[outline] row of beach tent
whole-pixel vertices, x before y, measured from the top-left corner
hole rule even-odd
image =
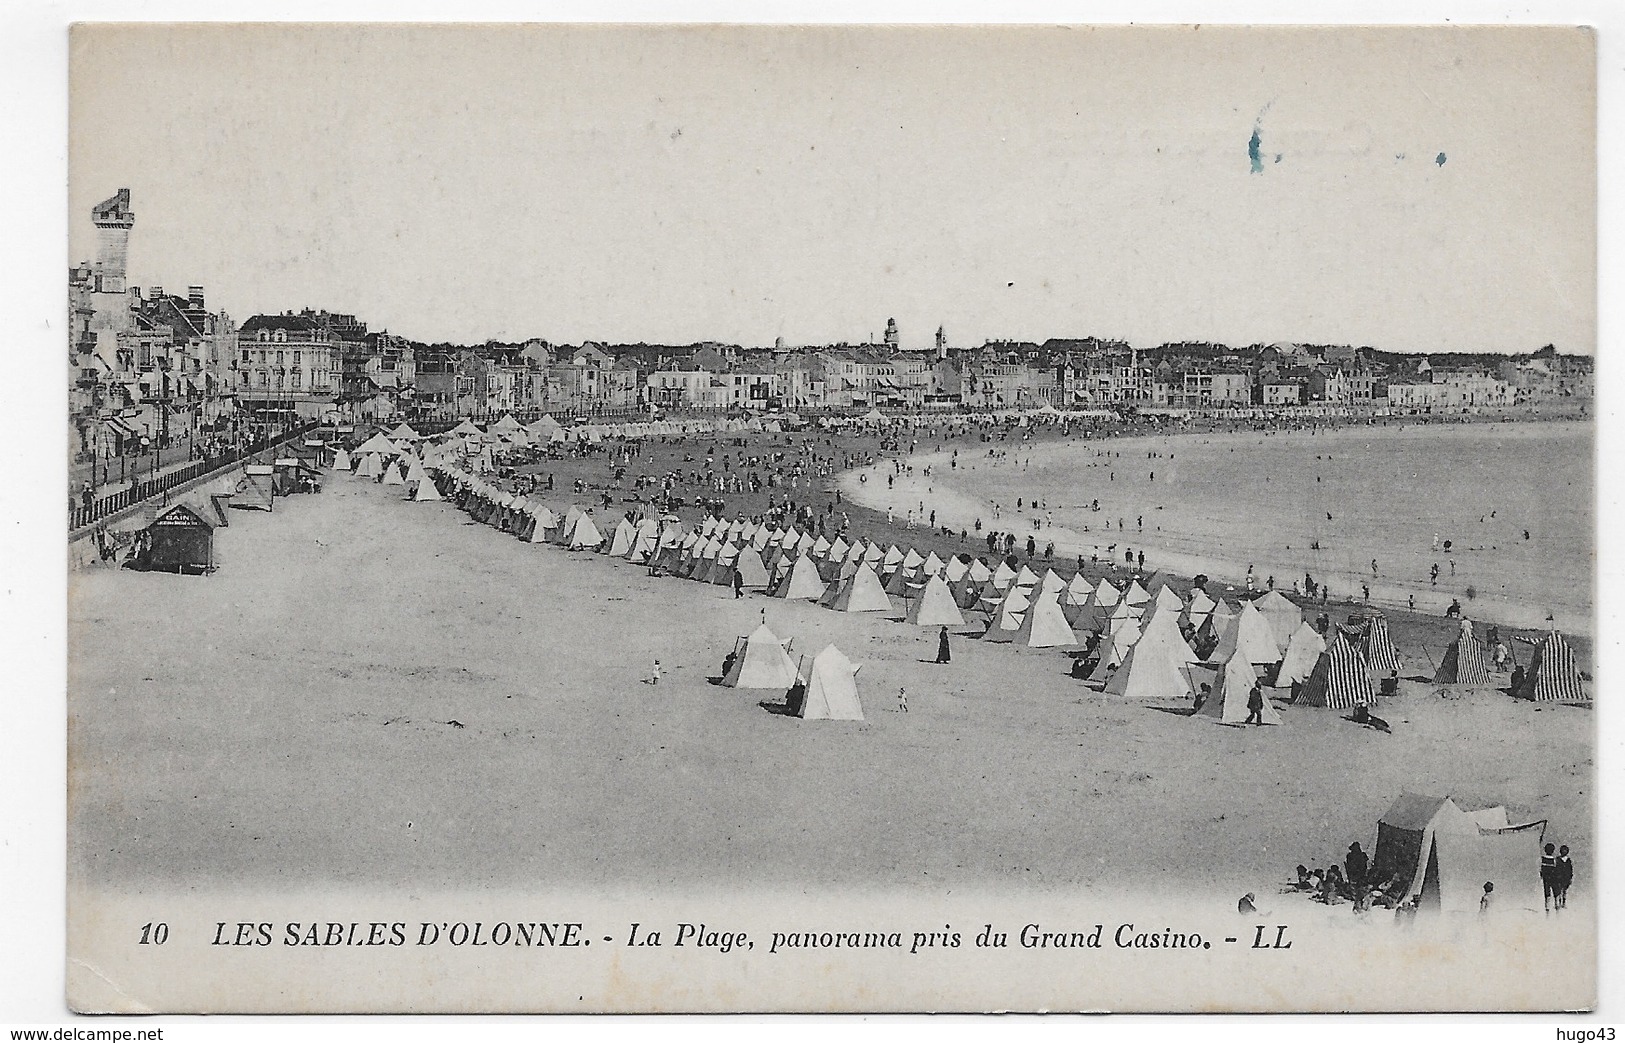
[[[484,481],[492,449],[455,428],[434,445],[399,427],[387,436],[375,435],[348,455],[357,475],[404,487],[409,500],[451,499],[477,519],[527,540],[598,552],[681,578],[756,591],[775,598],[813,601],[833,611],[883,613],[920,627],[979,628],[984,642],[1070,650],[1095,663],[1085,676],[1108,694],[1131,699],[1196,699],[1208,687],[1201,712],[1243,720],[1254,683],[1291,690],[1296,703],[1341,710],[1375,703],[1375,678],[1398,679],[1402,664],[1383,615],[1372,613],[1321,633],[1303,617],[1302,609],[1277,590],[1235,604],[1194,587],[1182,598],[1160,572],[1120,588],[1104,577],[1092,583],[1080,573],[1068,579],[1002,559],[993,565],[961,554],[948,557],[837,535],[835,539],[740,518],[708,517],[691,529],[674,516],[623,518],[603,528],[592,510],[571,505],[562,512]],[[1583,685],[1571,649],[1555,629],[1537,645],[1516,696],[1546,701],[1583,700]],[[1483,645],[1465,620],[1434,675],[1436,685],[1485,686],[1490,678]]]

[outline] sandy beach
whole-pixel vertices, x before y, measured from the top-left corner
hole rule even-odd
[[[1325,866],[1355,840],[1370,843],[1378,816],[1403,792],[1439,793],[1549,819],[1549,834],[1574,849],[1579,896],[1591,890],[1594,717],[1588,708],[1530,704],[1487,692],[1446,701],[1415,692],[1383,704],[1393,735],[1353,726],[1334,712],[1288,706],[1282,728],[1242,730],[1103,697],[1068,677],[1066,656],[956,638],[952,665],[931,665],[937,635],[877,615],[855,616],[671,578],[593,554],[522,542],[472,522],[448,503],[403,503],[400,489],[332,474],[322,495],[278,499],[275,514],[236,511],[216,536],[220,571],[205,578],[98,570],[73,575],[70,590],[70,875],[80,884],[139,887],[183,878],[198,887],[264,883],[435,888],[739,886],[938,890],[964,886],[1204,894],[1231,905],[1243,890],[1272,891],[1297,862]],[[758,706],[783,694],[727,689],[709,683],[736,639],[763,619],[807,655],[833,642],[858,663],[864,723],[801,722]],[[665,671],[659,686],[644,683],[658,657]],[[907,689],[909,713],[896,712],[898,688]]]

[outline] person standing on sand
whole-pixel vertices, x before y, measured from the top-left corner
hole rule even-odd
[[[1544,845],[1540,866],[1540,876],[1543,887],[1544,909],[1549,914],[1552,910],[1558,889],[1557,878],[1557,858],[1555,845],[1548,843]]]
[[[1248,695],[1248,714],[1243,724],[1255,724],[1262,725],[1263,694],[1261,682],[1255,682]]]
[[[1572,861],[1569,856],[1569,849],[1567,845],[1562,845],[1559,850],[1559,854],[1556,865],[1555,878],[1556,888],[1555,905],[1558,910],[1566,909],[1567,893],[1572,882],[1574,869]]]
[[[937,656],[935,662],[939,664],[948,664],[951,660],[951,651],[948,627],[944,625],[940,629]]]
[[[733,573],[732,580],[732,585],[735,599],[741,599],[743,595],[743,584],[742,577],[736,568]]]
[[[1486,882],[1483,886],[1483,893],[1480,899],[1479,912],[1481,918],[1490,917],[1494,904],[1493,898],[1494,886],[1493,882]]]

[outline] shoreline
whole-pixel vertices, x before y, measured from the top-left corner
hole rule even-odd
[[[924,503],[927,511],[936,511],[938,526],[970,530],[979,538],[975,546],[986,552],[980,538],[990,527],[1015,534],[1020,549],[1031,534],[1040,549],[1053,540],[1058,561],[1071,561],[1078,556],[1115,569],[1122,566],[1114,551],[1125,545],[1147,552],[1146,570],[1167,572],[1187,581],[1199,574],[1210,576],[1209,592],[1237,598],[1246,594],[1245,575],[1250,563],[1225,554],[1216,538],[1188,550],[1168,547],[1152,533],[1124,534],[1085,530],[1054,522],[1032,530],[1033,514],[995,514],[994,502],[965,490],[970,470],[987,459],[974,456],[969,468],[961,455],[959,471],[948,469],[953,449],[904,454],[903,469],[889,489],[882,482],[893,466],[888,458],[840,473],[834,479],[835,486],[850,502],[884,515],[889,509],[900,516]],[[1362,576],[1316,563],[1315,573],[1338,581],[1329,602],[1367,603],[1386,612],[1406,612],[1442,619],[1451,601],[1463,593],[1448,586],[1435,589],[1393,582],[1370,582],[1369,602],[1357,596]],[[1087,439],[1043,437],[1008,448],[1012,461],[1018,451],[1030,461],[1078,450],[1087,441],[1133,449],[1156,441],[1255,442],[1262,433],[1203,430]],[[1540,631],[1548,627],[1544,609],[1482,591],[1473,599],[1462,598],[1464,616],[1478,622]],[[1555,625],[1567,634],[1594,637],[1594,606],[1590,613],[1554,609]],[[1318,437],[1348,440],[1380,437],[1405,431],[1407,427],[1350,425],[1331,428]],[[1259,593],[1269,589],[1264,578],[1273,572],[1286,577],[1302,573],[1301,565],[1258,564],[1254,569]],[[1315,603],[1291,585],[1276,586],[1308,608]],[[1272,431],[1262,437],[1289,439],[1310,436],[1308,431]],[[1439,431],[1475,435],[1478,425],[1451,425]],[[1538,423],[1571,426],[1585,422],[1564,418]],[[979,520],[985,528],[979,533],[973,528]]]

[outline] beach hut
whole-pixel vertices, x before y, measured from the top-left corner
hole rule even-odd
[[[141,568],[151,570],[204,573],[213,568],[213,531],[217,525],[202,510],[188,503],[177,503],[162,511],[145,527],[146,547],[137,564]]]
[[[961,627],[965,625],[965,621],[945,582],[940,576],[932,575],[926,581],[918,596],[910,601],[905,617],[905,622],[924,627],[946,626]]]
[[[1585,701],[1584,684],[1571,647],[1557,630],[1553,629],[1534,649],[1529,666],[1525,672],[1522,684],[1511,693],[1518,698],[1536,701]]]
[[[1370,705],[1374,700],[1369,667],[1360,652],[1343,632],[1338,631],[1321,654],[1310,676],[1293,701],[1335,709],[1347,709],[1357,705]]]
[[[1274,686],[1283,688],[1307,681],[1326,646],[1325,641],[1308,621],[1301,622],[1290,639],[1273,682]]]
[[[782,690],[795,685],[797,678],[796,666],[786,651],[785,646],[763,623],[749,635],[739,638],[721,682],[723,686],[732,687]]]
[[[814,562],[806,558],[796,560],[791,568],[784,575],[777,586],[772,589],[770,596],[783,599],[816,600],[824,595],[826,587],[824,582],[819,576]]]
[[[1485,686],[1489,685],[1489,673],[1484,653],[1484,646],[1474,635],[1471,621],[1462,620],[1459,635],[1446,650],[1434,675],[1434,683],[1444,685]]]
[[[800,680],[804,690],[799,701],[797,716],[804,720],[864,720],[862,707],[855,685],[855,676],[859,667],[852,662],[832,643],[810,660],[803,658]]]
[[[1513,909],[1537,912],[1544,908],[1543,888],[1539,876],[1545,821],[1510,826],[1505,807],[1497,806],[1468,811],[1447,797],[1404,793],[1379,820],[1377,841],[1368,876],[1376,882],[1397,881],[1399,898],[1415,898],[1420,911],[1476,915],[1485,882],[1493,883],[1497,911]]]
[[[1226,724],[1243,724],[1250,715],[1248,705],[1252,689],[1261,680],[1251,664],[1239,655],[1220,665],[1207,698],[1197,710],[1198,715],[1217,719]],[[1264,724],[1277,725],[1283,721],[1276,707],[1265,696],[1259,718]]]

